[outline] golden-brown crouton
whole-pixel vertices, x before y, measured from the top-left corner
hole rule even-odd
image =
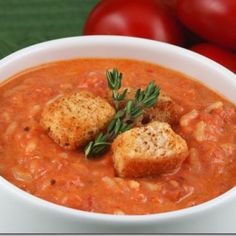
[[[98,132],[105,128],[114,115],[115,111],[113,107],[107,102],[103,99],[88,92],[84,91],[80,91],[75,93],[71,95],[67,95],[57,99],[51,103],[46,106],[42,114],[41,121],[41,125],[48,133],[51,138],[62,147],[71,150],[84,145],[98,134]]]
[[[143,116],[139,119],[137,121],[139,126],[142,124],[146,124],[151,121],[159,121],[168,123],[172,125],[177,123],[179,119],[178,117],[179,117],[176,107],[177,109],[177,107],[174,101],[168,96],[161,92],[158,98],[156,105],[150,108],[145,108]]]
[[[148,108],[144,109],[144,114],[136,119],[135,124],[135,126],[142,126],[152,121],[157,121],[166,122],[172,125],[178,123],[179,117],[177,104],[167,95],[165,94],[161,91],[157,101],[156,105],[150,108]],[[128,89],[128,91],[126,97],[125,102],[121,103],[121,106],[124,106],[127,101],[134,98],[137,89],[129,87],[124,87],[120,89],[120,92],[124,91],[124,89]],[[112,104],[112,96],[110,91],[107,97],[109,101],[110,104]]]
[[[188,148],[185,140],[175,133],[167,123],[155,121],[145,126],[134,128],[119,135],[114,141],[112,145],[114,167],[118,176],[123,177],[140,177],[151,176],[171,172],[178,168],[187,156],[188,154]]]

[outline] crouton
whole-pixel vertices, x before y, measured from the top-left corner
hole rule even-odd
[[[112,145],[113,159],[115,170],[118,176],[131,178],[136,177],[144,177],[158,175],[171,172],[180,167],[181,164],[188,155],[188,148],[185,140],[175,133],[171,128],[169,124],[163,122],[155,121],[145,126],[134,128],[119,135],[114,141]]]
[[[51,138],[58,144],[62,147],[66,149],[71,150],[84,145],[91,140],[95,138],[99,131],[105,128],[109,122],[113,117],[115,113],[114,108],[105,100],[88,92],[84,91],[80,91],[73,94],[64,96],[59,98],[52,102],[47,105],[44,110],[41,117],[41,123],[42,127],[46,130]]]
[[[135,126],[142,126],[152,121],[157,121],[166,122],[172,125],[178,123],[180,115],[178,114],[177,105],[169,96],[165,94],[161,91],[156,104],[153,107],[144,109],[144,114],[136,119],[135,124]],[[127,101],[134,98],[137,89],[129,87],[124,87],[120,89],[120,92],[124,91],[124,89],[128,89],[128,90],[125,101],[121,104],[121,108],[122,106],[123,108]],[[112,96],[110,90],[108,95],[107,98],[110,104],[112,104]]]
[[[179,119],[178,117],[179,117],[176,107],[177,109],[177,107],[174,101],[168,96],[162,92],[161,92],[158,98],[156,105],[150,108],[146,108],[144,111],[144,113],[141,120],[140,121],[139,120],[140,124],[145,124],[149,122],[150,121],[159,121],[168,123],[172,125],[177,123]]]

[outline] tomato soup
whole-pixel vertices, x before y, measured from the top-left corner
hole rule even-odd
[[[115,214],[150,214],[171,211],[196,205],[214,198],[235,186],[236,182],[236,112],[235,105],[231,103],[205,86],[182,74],[160,66],[140,61],[121,59],[77,59],[46,64],[20,73],[1,85],[0,90],[0,174],[9,181],[20,188],[40,198],[65,206],[85,211]],[[180,112],[180,120],[172,128],[187,141],[189,151],[189,155],[180,168],[172,173],[154,177],[130,179],[116,177],[110,151],[100,158],[86,159],[82,150],[68,151],[58,146],[47,134],[40,125],[41,112],[47,103],[64,94],[84,89],[103,97],[107,96],[107,84],[105,74],[106,70],[115,67],[124,74],[123,85],[136,88],[146,86],[152,79],[161,87],[162,91],[169,95],[176,103]]]

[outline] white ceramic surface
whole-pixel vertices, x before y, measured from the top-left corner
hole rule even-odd
[[[197,233],[201,232],[206,233],[236,233],[236,188],[232,189],[224,194],[210,201],[194,207],[173,212],[159,214],[140,216],[117,216],[85,212],[62,207],[37,198],[19,189],[0,177],[0,233],[12,233],[16,232],[25,233],[71,233],[75,232],[80,233],[123,233],[191,233]],[[236,75],[231,72],[220,65],[204,57],[197,54],[181,48],[167,44],[143,39],[114,36],[88,36],[84,37],[75,37],[51,41],[32,46],[14,53],[0,61],[0,82],[15,74],[25,69],[45,63],[53,61],[83,57],[93,57],[130,58],[144,60],[156,63],[180,71],[201,81],[216,91],[217,91],[235,103],[236,103]]]

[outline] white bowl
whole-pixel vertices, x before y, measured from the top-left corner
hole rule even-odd
[[[236,213],[236,188],[233,189],[212,200],[194,207],[176,211],[158,214],[138,216],[122,216],[93,213],[76,210],[57,205],[35,197],[19,189],[0,176],[0,233],[12,233],[16,232],[27,233],[48,233],[52,232],[57,233],[106,233],[180,233],[197,233],[201,232],[208,233],[236,233],[235,217]],[[25,69],[45,63],[53,61],[83,57],[126,58],[132,58],[156,63],[172,69],[180,71],[197,79],[216,91],[217,91],[236,104],[236,75],[220,65],[206,58],[195,53],[179,47],[159,42],[144,39],[116,36],[86,36],[84,37],[74,37],[50,41],[26,48],[10,55],[0,61],[0,82]]]

